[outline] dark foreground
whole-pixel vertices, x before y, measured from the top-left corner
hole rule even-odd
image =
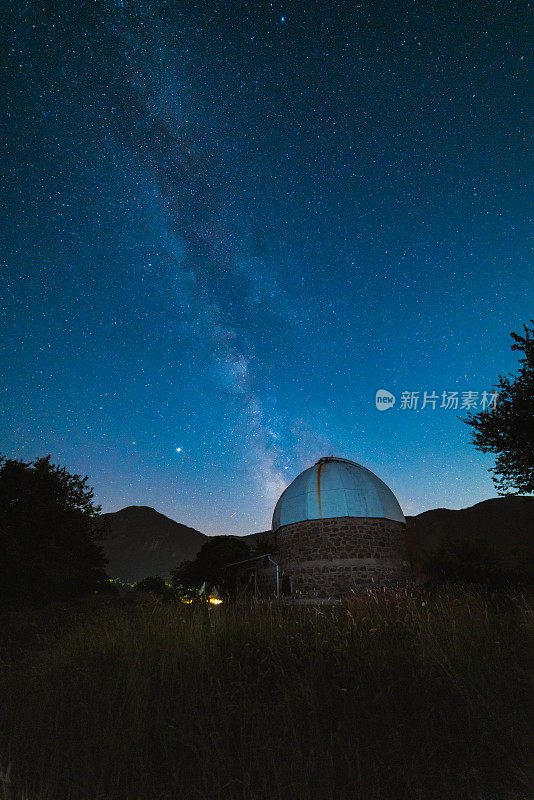
[[[492,597],[459,588],[428,594],[370,594],[335,609],[225,606],[215,608],[95,599],[74,609],[4,614],[0,664],[0,769],[11,776],[4,783],[4,796],[13,800],[164,800],[455,800],[523,800],[534,797],[533,681],[534,657],[534,601],[522,595]]]

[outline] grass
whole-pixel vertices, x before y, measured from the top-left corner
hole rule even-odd
[[[340,800],[523,800],[534,797],[533,711],[534,601],[522,595],[492,596],[465,589],[452,588],[431,592],[370,592],[336,608],[263,605],[183,606],[98,599],[72,609],[57,609],[36,618],[31,613],[4,615],[4,637],[0,652],[0,770],[11,775],[4,782],[4,797],[15,800]],[[14,646],[18,630],[23,632],[20,646]]]

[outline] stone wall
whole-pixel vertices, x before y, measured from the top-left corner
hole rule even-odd
[[[343,517],[330,519],[305,521],[281,527],[276,531],[276,536],[280,566],[284,573],[293,576],[293,588],[295,596],[300,594],[310,597],[341,597],[352,589],[389,585],[406,584],[412,577],[406,549],[403,523],[384,519]]]

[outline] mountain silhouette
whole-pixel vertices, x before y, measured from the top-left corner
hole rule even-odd
[[[107,574],[112,578],[116,578],[132,583],[150,575],[158,575],[167,579],[171,570],[185,560],[193,560],[208,538],[205,534],[175,521],[147,506],[130,506],[115,512],[100,515],[99,520],[106,523],[108,530],[101,543],[109,562],[106,568]]]
[[[429,557],[442,544],[450,540],[479,537],[492,542],[504,556],[513,549],[519,549],[526,557],[534,558],[534,496],[507,496],[483,501],[465,509],[455,510],[440,508],[427,511],[415,516],[406,517],[406,541],[415,581],[420,584],[430,577],[425,567]],[[158,575],[167,579],[170,572],[184,560],[192,560],[209,537],[199,531],[179,523],[147,506],[129,506],[119,511],[101,515],[99,519],[108,523],[108,531],[101,543],[108,560],[107,575],[132,583],[150,575]],[[275,545],[275,536],[271,530],[252,534],[242,537],[253,549],[259,536]]]
[[[534,558],[534,496],[506,496],[485,500],[465,509],[455,510],[440,508],[427,511],[412,517],[406,517],[406,540],[414,577],[417,583],[422,583],[431,576],[426,569],[426,564],[430,555],[443,544],[453,540],[479,538],[484,539],[492,543],[503,557],[515,549],[521,551],[526,557]]]

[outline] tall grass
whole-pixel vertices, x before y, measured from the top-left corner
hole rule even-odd
[[[303,608],[275,605],[226,605],[218,607],[146,604],[127,606],[115,601],[80,611],[17,658],[6,659],[0,674],[0,768],[12,770],[5,789],[14,800],[165,800],[353,800],[520,800],[534,797],[533,712],[534,603],[524,596],[496,598],[457,588],[430,594],[376,592],[361,596],[338,608]]]

